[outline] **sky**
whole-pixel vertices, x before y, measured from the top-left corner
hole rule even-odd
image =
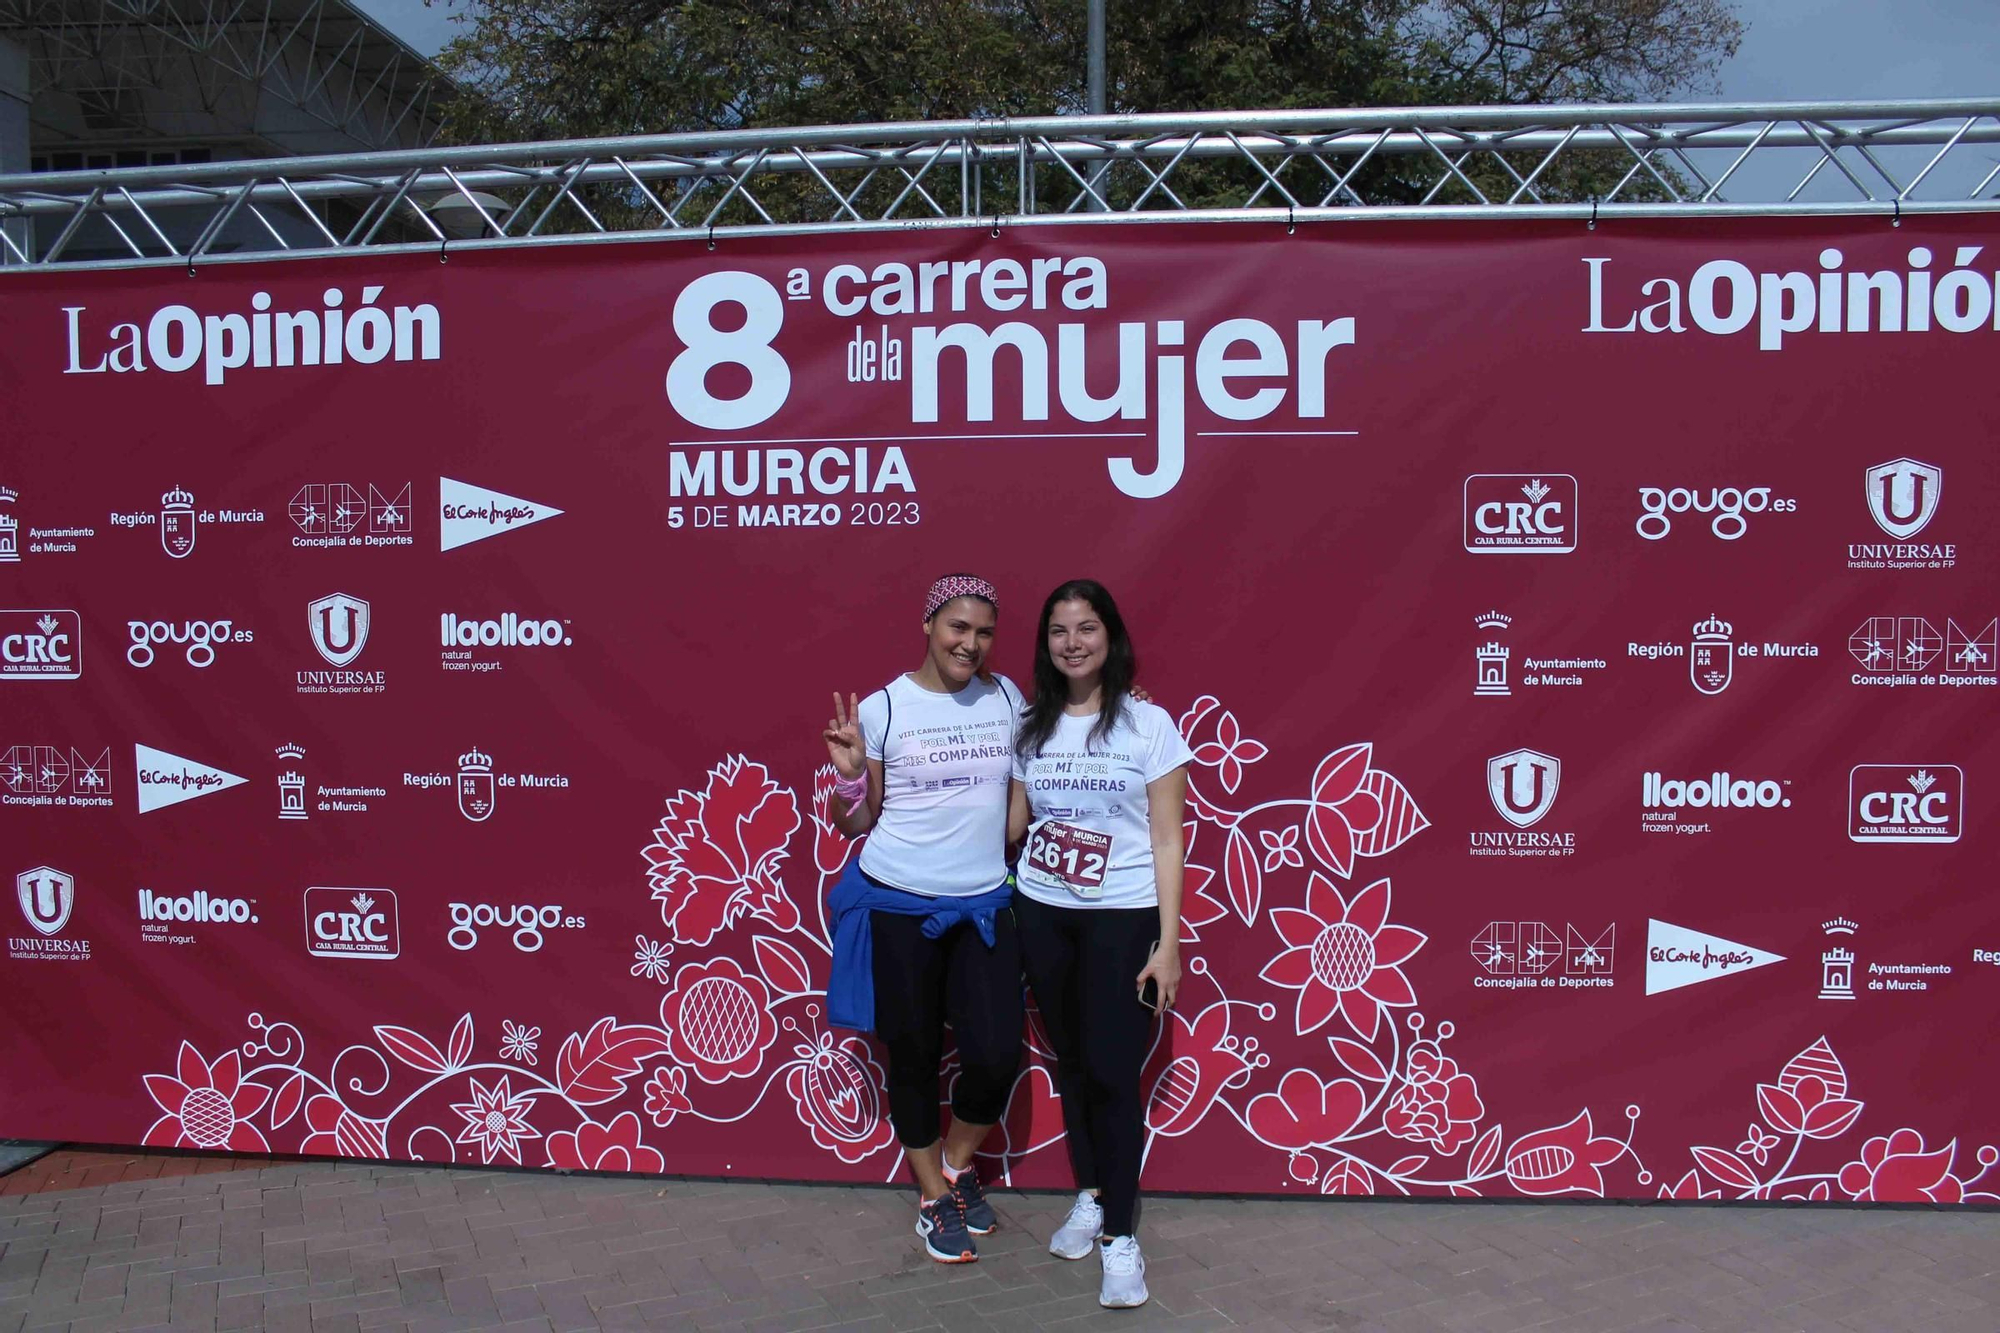
[[[2000,98],[2000,75],[1994,58],[2000,51],[2000,0],[1738,0],[1737,13],[1749,26],[1738,54],[1719,71],[1720,90],[1692,94],[1685,100],[1756,101],[1829,100],[1856,101],[1948,97]],[[431,55],[461,28],[453,18],[468,13],[473,0],[352,0],[417,50]],[[1827,181],[1804,197],[1839,198],[1830,168]],[[1802,171],[1811,163],[1809,149],[1795,155]],[[1950,182],[1939,176],[1928,183],[1942,188]]]

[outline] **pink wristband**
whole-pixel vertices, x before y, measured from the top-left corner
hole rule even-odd
[[[865,804],[868,790],[868,776],[865,770],[853,778],[836,777],[833,793],[847,803],[846,816],[851,819]]]

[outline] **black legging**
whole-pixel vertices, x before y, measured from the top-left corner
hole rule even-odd
[[[872,911],[873,965],[877,1036],[888,1053],[889,1114],[900,1144],[920,1150],[939,1140],[941,1128],[939,1080],[945,1021],[951,1022],[960,1067],[952,1098],[954,1118],[978,1125],[998,1122],[1005,1109],[1019,1065],[1025,1011],[1017,936],[1011,908],[995,912],[995,946],[987,947],[974,924],[962,922],[935,940],[924,937],[920,917]]]
[[[1111,909],[1048,906],[1017,892],[1015,903],[1022,958],[1047,1036],[1057,1056],[1056,1075],[1075,1181],[1079,1188],[1099,1190],[1106,1236],[1133,1235],[1144,1137],[1144,1110],[1141,1079],[1154,1014],[1137,1000],[1136,980],[1160,934],[1157,908]]]

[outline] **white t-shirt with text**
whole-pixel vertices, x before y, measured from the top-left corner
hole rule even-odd
[[[892,887],[929,896],[972,896],[997,888],[1006,878],[1005,840],[1012,744],[1021,708],[1021,692],[1009,681],[997,675],[991,684],[976,678],[954,694],[925,690],[905,674],[860,701],[859,716],[866,756],[884,764],[884,789],[880,817],[863,844],[859,865],[864,874]]]
[[[1063,715],[1039,753],[1015,760],[1013,776],[1025,786],[1033,820],[1016,873],[1019,891],[1043,903],[1070,907],[1137,908],[1157,905],[1147,785],[1189,762],[1192,757],[1171,716],[1163,708],[1126,697],[1117,726],[1102,741],[1089,739],[1099,717]]]

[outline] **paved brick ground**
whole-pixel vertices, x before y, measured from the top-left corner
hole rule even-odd
[[[462,1329],[949,1330],[959,1333],[1040,1328],[1541,1331],[2000,1330],[2000,1214],[1971,1212],[1378,1204],[1153,1199],[1144,1221],[1153,1304],[1138,1313],[1096,1308],[1096,1264],[1053,1260],[1040,1244],[1066,1201],[1048,1195],[996,1195],[1003,1221],[977,1265],[946,1268],[923,1259],[910,1232],[909,1197],[901,1191],[626,1179],[110,1153],[45,1158],[38,1189],[0,1193],[0,1333],[22,1329],[267,1328],[282,1330]],[[116,1168],[109,1182],[62,1188]]]

